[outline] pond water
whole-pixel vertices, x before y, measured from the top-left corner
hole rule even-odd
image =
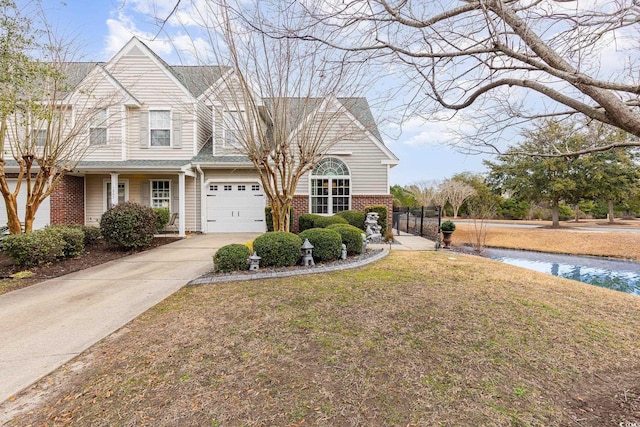
[[[640,263],[620,260],[616,260],[591,257],[552,254],[524,251],[495,249],[486,249],[486,256],[513,265],[561,277],[640,296]]]

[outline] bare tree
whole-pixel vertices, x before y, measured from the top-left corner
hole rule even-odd
[[[224,0],[195,5],[189,12],[200,22],[199,30],[205,29],[211,51],[208,58],[200,51],[199,60],[207,64],[213,61],[230,69],[209,96],[217,115],[223,116],[227,141],[238,155],[246,155],[257,171],[272,210],[274,230],[289,231],[290,208],[300,179],[316,165],[337,142],[350,142],[361,129],[345,118],[353,109],[367,107],[363,99],[350,96],[361,91],[364,82],[360,64],[347,62],[342,55],[325,47],[310,49],[306,43],[293,38],[270,38],[263,32],[255,31],[251,23],[268,23],[272,18],[288,25],[296,18],[289,14],[265,15],[259,4],[244,3],[241,9],[236,9]]]
[[[443,196],[451,205],[453,209],[453,217],[457,218],[459,209],[465,201],[476,193],[475,189],[471,185],[452,179],[447,179],[439,186],[439,190],[443,195]]]
[[[3,56],[0,66],[0,178],[0,188],[6,207],[9,231],[13,234],[22,233],[22,225],[18,213],[18,196],[23,189],[26,193],[24,232],[31,232],[36,213],[42,202],[49,197],[58,183],[84,156],[89,148],[89,124],[97,119],[106,121],[107,98],[97,99],[92,93],[92,83],[85,81],[81,92],[77,91],[79,64],[69,61],[74,52],[72,44],[57,38],[51,28],[44,21],[39,27],[36,18],[27,18],[27,12],[36,13],[39,18],[38,10],[21,11],[12,0],[0,0],[2,15],[0,19],[0,46]],[[15,170],[15,176],[7,176]]]
[[[513,138],[513,127],[538,118],[579,116],[593,122],[611,125],[640,138],[640,83],[638,79],[638,50],[640,22],[640,7],[637,0],[597,1],[584,2],[561,0],[467,0],[460,1],[418,0],[393,1],[385,0],[355,0],[343,2],[302,0],[286,7],[296,7],[314,23],[304,26],[286,26],[273,33],[322,43],[353,54],[362,59],[387,59],[396,69],[403,67],[407,87],[420,95],[412,99],[411,109],[433,119],[443,110],[451,113],[450,117],[465,109],[473,109],[472,118],[477,125],[460,147],[473,151],[503,152],[502,146]],[[595,138],[581,151],[572,151],[560,144],[554,144],[547,156],[575,155],[618,147],[640,145],[638,138],[612,142]]]
[[[405,187],[405,189],[413,195],[418,205],[422,206],[437,205],[436,201],[439,197],[438,190],[440,183],[436,180],[420,180]]]

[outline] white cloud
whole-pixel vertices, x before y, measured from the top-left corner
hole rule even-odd
[[[416,115],[405,120],[400,124],[391,124],[387,126],[387,133],[398,135],[396,144],[413,145],[430,145],[434,146],[443,145],[450,145],[456,143],[462,133],[473,130],[472,121],[463,114],[458,114],[452,117],[442,113],[433,115],[431,119],[429,119]]]

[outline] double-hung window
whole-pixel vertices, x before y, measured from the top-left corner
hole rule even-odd
[[[170,210],[171,200],[171,180],[152,180],[151,183],[151,208],[162,208]]]
[[[46,129],[37,129],[39,130],[34,130],[32,134],[33,141],[35,142],[35,146],[40,147],[44,147],[46,143],[47,135],[47,133]]]
[[[90,145],[103,145],[107,144],[107,109],[101,109],[95,111],[90,121],[89,134],[89,139]]]
[[[238,148],[240,145],[240,139],[242,136],[240,131],[243,111],[225,111],[223,116],[224,118],[224,141],[225,147],[234,148]]]
[[[168,110],[151,110],[149,114],[150,146],[155,147],[169,147],[171,144],[171,112]]]
[[[329,157],[322,160],[315,166],[311,174],[310,180],[311,188],[311,212],[317,214],[334,214],[338,212],[350,209],[350,176],[349,171],[345,163],[338,159]]]

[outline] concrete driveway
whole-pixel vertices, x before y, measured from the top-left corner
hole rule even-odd
[[[194,235],[179,241],[88,269],[50,280],[0,296],[0,402],[3,402],[73,358],[98,341],[112,333],[178,290],[188,282],[212,268],[212,255],[217,248],[230,243],[241,243],[255,238],[258,234],[241,233]]]

